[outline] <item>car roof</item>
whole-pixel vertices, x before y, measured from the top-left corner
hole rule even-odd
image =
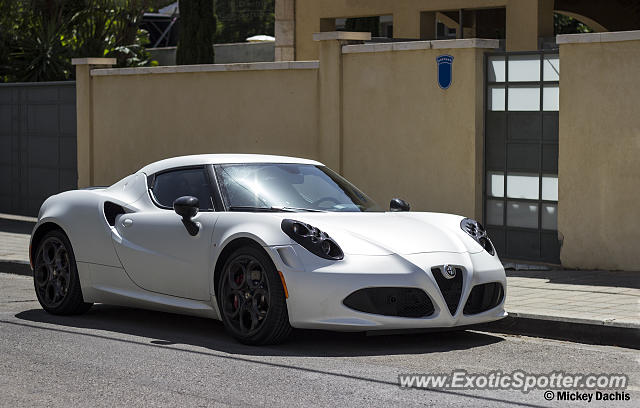
[[[175,157],[162,160],[149,164],[138,171],[150,175],[162,171],[174,168],[212,164],[233,164],[256,163],[304,164],[315,165],[322,165],[322,163],[313,160],[284,156],[253,154],[201,154],[199,155],[192,155]]]

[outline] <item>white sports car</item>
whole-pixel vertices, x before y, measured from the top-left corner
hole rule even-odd
[[[281,342],[294,327],[348,331],[457,327],[505,318],[504,305],[506,282],[504,269],[483,227],[476,221],[455,215],[409,211],[409,204],[399,199],[391,200],[391,212],[385,212],[356,187],[319,162],[289,157],[229,154],[183,156],[155,162],[107,188],[92,188],[59,193],[43,202],[31,239],[30,255],[37,298],[46,311],[56,314],[75,314],[85,312],[96,302],[160,310],[221,319],[229,332],[242,343],[261,344]]]

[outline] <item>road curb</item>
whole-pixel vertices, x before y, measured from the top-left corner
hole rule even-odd
[[[503,319],[485,324],[471,326],[466,328],[476,330],[497,333],[520,335],[570,341],[579,343],[614,346],[636,349],[640,349],[640,328],[616,326],[602,322],[576,321],[559,320],[558,317],[526,314],[526,317],[514,313]],[[29,263],[18,261],[0,261],[0,272],[8,273],[25,276],[33,276]]]
[[[32,276],[32,272],[29,263],[22,262],[18,261],[0,261],[0,272],[15,274],[25,276]]]
[[[636,349],[640,349],[640,329],[635,327],[624,327],[601,324],[564,321],[553,319],[542,315],[535,318],[529,317],[509,316],[501,320],[477,326],[473,329],[490,332],[521,335],[569,341],[581,343],[614,346]]]

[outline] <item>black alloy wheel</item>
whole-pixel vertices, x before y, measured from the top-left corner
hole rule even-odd
[[[281,342],[287,337],[291,330],[289,323],[284,289],[277,271],[270,258],[262,249],[251,246],[247,246],[237,250],[228,258],[223,267],[219,283],[219,307],[225,326],[236,339],[246,344],[272,344]]]
[[[83,299],[74,255],[67,237],[61,231],[53,230],[46,234],[37,245],[34,267],[34,284],[37,298],[43,309],[50,313],[64,315],[85,313],[93,304],[85,303]]]

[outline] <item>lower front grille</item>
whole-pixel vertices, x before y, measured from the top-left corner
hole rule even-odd
[[[491,309],[499,305],[503,301],[504,295],[504,289],[501,283],[497,282],[475,285],[471,291],[468,299],[463,310],[464,315],[471,315],[481,313]]]
[[[343,304],[348,307],[355,310],[367,313],[389,316],[417,318],[429,316],[434,312],[434,307],[428,295],[422,290],[416,288],[404,287],[372,287],[358,290],[352,293],[343,300]]]
[[[441,292],[449,310],[451,315],[455,315],[459,304],[463,286],[463,270],[459,267],[451,267],[455,272],[452,277],[449,273],[445,278],[445,269],[450,265],[446,265],[442,267],[434,267],[430,269]]]

